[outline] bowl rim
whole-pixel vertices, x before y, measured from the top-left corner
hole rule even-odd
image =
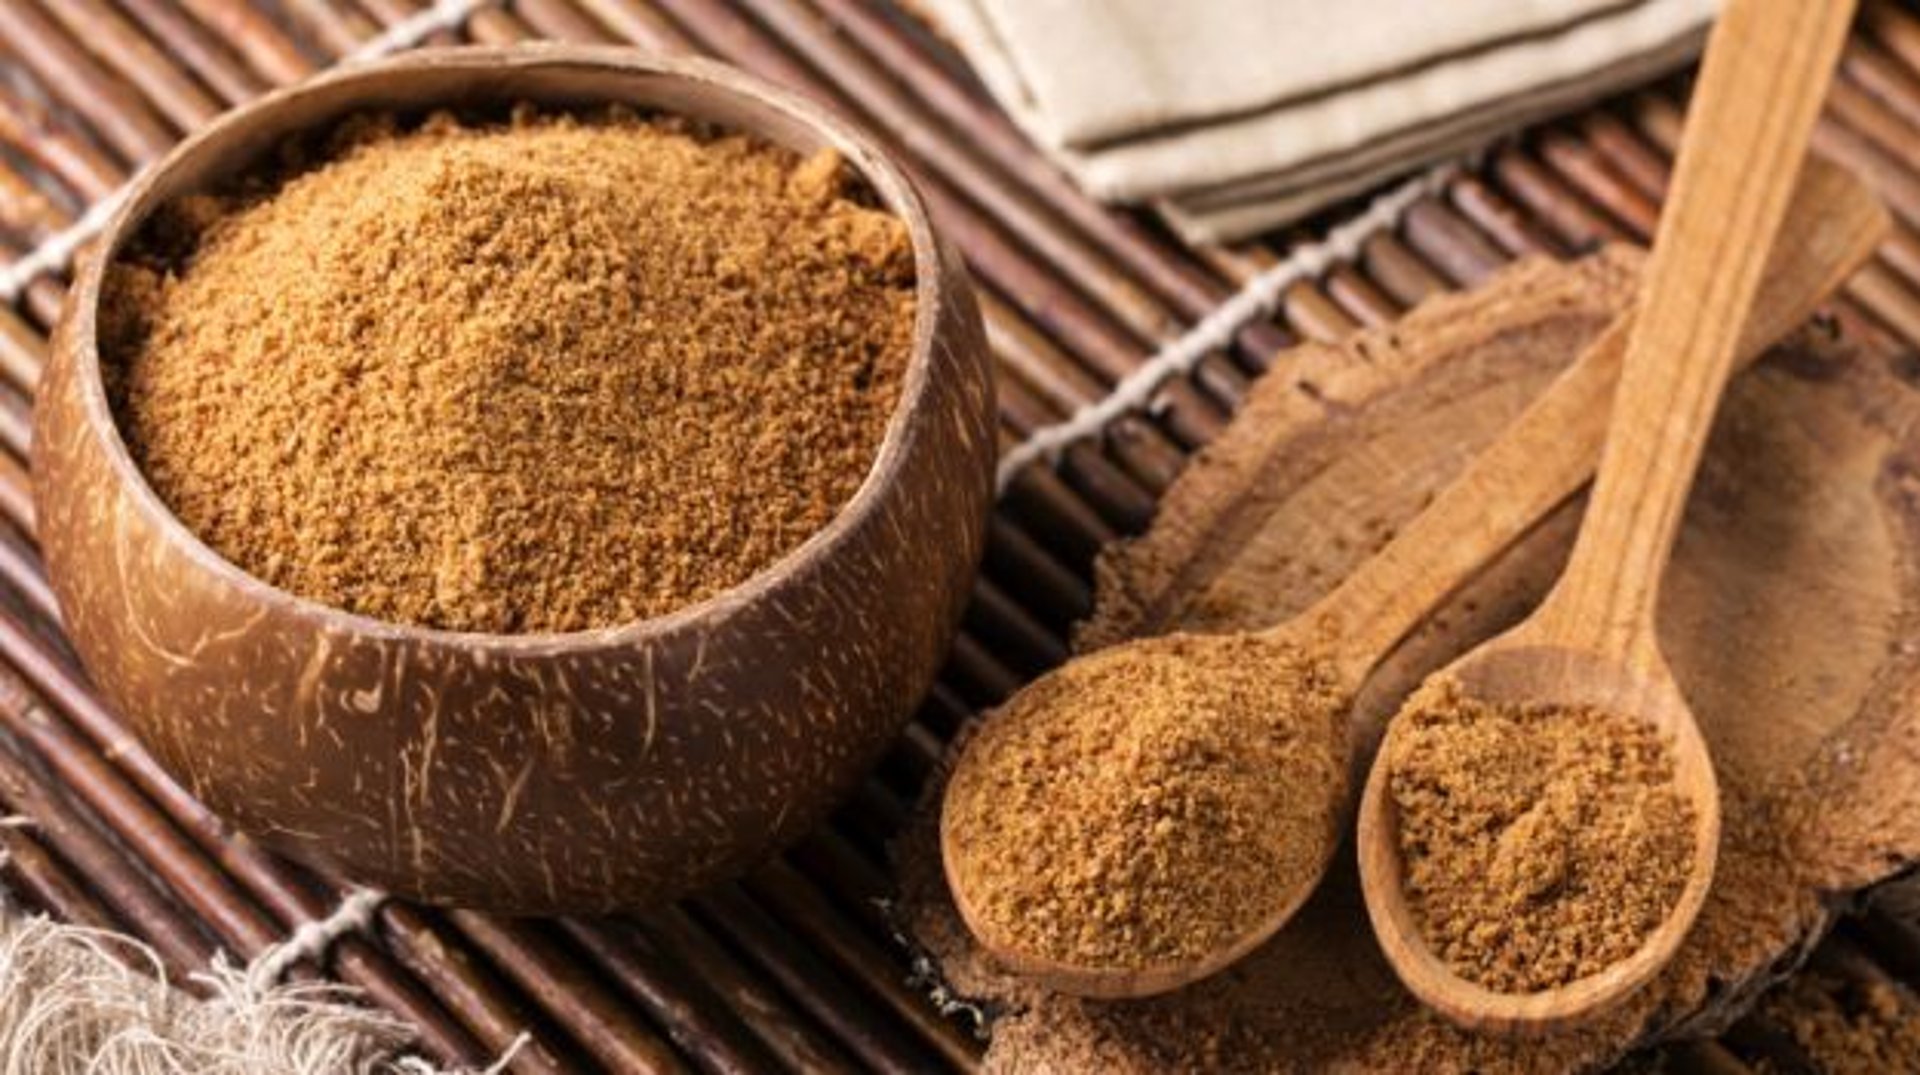
[[[108,468],[138,509],[153,517],[164,536],[195,566],[256,601],[334,633],[521,657],[579,653],[632,646],[724,620],[820,568],[878,511],[903,472],[909,443],[929,411],[937,327],[945,315],[943,261],[925,204],[903,170],[867,133],[817,103],[729,65],[701,58],[668,56],[629,47],[546,42],[420,49],[365,63],[351,63],[234,108],[186,138],[131,181],[76,275],[68,321],[75,336],[70,347],[84,421],[103,442]],[[104,387],[97,321],[105,268],[156,208],[178,194],[158,196],[162,180],[190,164],[231,128],[284,109],[307,95],[354,83],[374,83],[407,73],[449,70],[516,71],[538,68],[578,68],[654,77],[706,87],[750,109],[768,107],[822,137],[873,188],[887,210],[906,223],[913,249],[915,317],[908,363],[884,433],[859,486],[821,528],[751,575],[718,593],[656,616],[568,632],[499,633],[455,630],[389,620],[350,611],[276,586],[218,554],[164,502],[130,453]],[[280,131],[270,145],[315,125]],[[328,116],[331,123],[358,110],[350,105]]]

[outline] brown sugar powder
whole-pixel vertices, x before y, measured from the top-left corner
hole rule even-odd
[[[1259,640],[1172,636],[1086,656],[1039,681],[986,720],[945,795],[948,870],[970,895],[973,912],[1021,950],[1077,966],[1138,968],[1209,954],[1254,928],[1323,864],[1338,836],[1331,787],[1344,777],[1344,709],[1331,674],[1302,654]]]
[[[1799,973],[1767,994],[1757,1008],[1764,1018],[1784,1028],[1815,1069],[1828,1075],[1881,1075],[1885,1073],[1920,1072],[1920,1003],[1890,980],[1850,980],[1818,969]],[[1762,1063],[1761,1070],[1776,1070],[1772,1065]]]
[[[1685,887],[1693,852],[1693,809],[1675,786],[1672,751],[1657,731],[1631,718],[1588,708],[1499,706],[1466,696],[1450,681],[1441,678],[1416,692],[1389,739],[1390,791],[1398,812],[1398,837],[1411,909],[1429,945],[1457,974],[1501,993],[1533,992],[1564,985],[1626,959],[1664,921]]]
[[[469,124],[440,113],[409,129],[388,116],[356,117],[316,149],[288,148],[286,168],[234,194],[188,197],[165,209],[109,272],[101,332],[110,386],[126,441],[159,496],[212,548],[250,573],[303,596],[374,617],[456,630],[555,632],[606,626],[667,612],[735,586],[824,526],[865,479],[896,402],[911,346],[914,268],[906,226],[870,205],[831,151],[806,159],[753,138],[621,112],[550,116],[522,107],[507,121]]]

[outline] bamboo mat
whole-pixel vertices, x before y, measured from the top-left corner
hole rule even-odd
[[[1068,627],[1090,609],[1090,560],[1104,542],[1141,530],[1184,459],[1221,429],[1249,384],[1290,340],[1331,338],[1391,319],[1429,294],[1469,286],[1521,253],[1573,254],[1610,240],[1648,238],[1680,122],[1682,90],[1661,85],[1545,127],[1404,195],[1330,264],[1296,257],[1356,208],[1243,248],[1182,248],[1144,219],[1090,204],[1040,161],[935,35],[879,0],[269,0],[0,0],[0,267],[0,378],[0,809],[33,823],[0,829],[6,887],[60,917],[140,935],[177,967],[202,966],[220,949],[246,960],[339,905],[344,893],[230,835],[149,760],[91,694],[63,639],[38,563],[26,475],[30,396],[64,292],[68,255],[130,173],[223,109],[356,54],[427,44],[561,37],[712,54],[829,101],[877,131],[914,168],[943,227],[968,257],[980,282],[999,368],[1002,444],[1009,452],[1127,384],[1149,402],[1009,476],[974,600],[940,683],[888,759],[824,830],[755,876],[643,918],[518,921],[390,903],[303,973],[335,976],[419,1026],[424,1051],[445,1062],[484,1064],[528,1028],[537,1043],[517,1056],[514,1071],[972,1070],[982,1050],[970,1027],[935,1011],[885,927],[886,845],[957,723],[1064,657]],[[1920,348],[1920,15],[1891,5],[1867,6],[1816,143],[1878,186],[1901,225],[1839,302],[1840,314],[1909,362]],[[1846,921],[1817,959],[1834,975],[1920,983],[1920,916],[1870,909]],[[1287,263],[1272,311],[1155,387],[1127,375],[1264,270]],[[1783,1027],[1752,1017],[1720,1041],[1669,1051],[1675,1070],[1805,1069]]]

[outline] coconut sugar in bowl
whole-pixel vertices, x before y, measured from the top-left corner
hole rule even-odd
[[[980,318],[959,258],[933,234],[919,196],[865,136],[815,106],[720,65],[573,45],[426,51],[339,72],[262,99],[215,122],[138,180],[80,267],[40,390],[34,426],[36,498],[47,570],[75,646],[93,680],[169,772],[236,826],[291,857],[412,899],[526,913],[585,912],[644,907],[745,869],[816,824],[889,745],[931,682],[959,619],[983,545],[995,450],[990,371]],[[358,613],[275,586],[235,565],[170,508],[124,437],[102,357],[103,277],[160,208],[252,175],[290,142],[365,114],[579,113],[612,105],[755,137],[807,157],[834,149],[869,201],[904,224],[912,250],[910,351],[870,462],[826,523],[749,576],[679,608],[579,630],[493,634]]]

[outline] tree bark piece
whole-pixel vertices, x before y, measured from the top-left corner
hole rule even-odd
[[[1046,995],[995,970],[969,942],[946,898],[926,812],[902,846],[907,921],[956,991],[998,1014],[986,1069],[1153,1071],[1183,1064],[1243,1069],[1339,1066],[1384,1070],[1552,1070],[1601,1065],[1638,1044],[1723,1027],[1802,956],[1826,925],[1838,899],[1920,858],[1919,654],[1899,644],[1920,617],[1920,390],[1894,376],[1884,358],[1816,326],[1792,340],[1732,386],[1687,512],[1661,610],[1662,641],[1710,742],[1724,789],[1726,818],[1721,867],[1706,909],[1673,968],[1621,1012],[1588,1030],[1525,1045],[1471,1037],[1422,1010],[1396,983],[1370,938],[1348,849],[1298,920],[1238,969],[1163,999],[1109,1005]],[[1082,649],[1167,630],[1236,630],[1263,626],[1299,611],[1381,544],[1547,383],[1632,295],[1638,256],[1615,249],[1570,266],[1526,261],[1475,294],[1438,298],[1393,326],[1363,333],[1338,346],[1301,346],[1256,388],[1244,412],[1168,493],[1152,532],[1103,556],[1097,609],[1076,640]],[[1569,504],[1445,606],[1376,673],[1358,707],[1370,735],[1424,674],[1526,614],[1558,572],[1579,516]]]

